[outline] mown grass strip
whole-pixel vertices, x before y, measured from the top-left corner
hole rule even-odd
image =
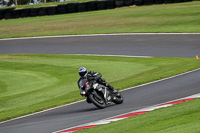
[[[112,132],[119,133],[123,132],[128,133],[156,133],[186,133],[190,132],[191,133],[196,133],[200,132],[200,125],[199,127],[200,121],[200,111],[199,113],[200,106],[199,101],[200,103],[200,99],[196,99],[190,101],[174,105],[170,107],[160,109],[140,115],[129,118],[115,122],[110,123],[108,124],[95,127],[78,131],[78,133],[86,133],[84,132],[91,133],[95,132],[110,133],[114,133]],[[117,131],[116,129],[117,126]]]
[[[69,14],[49,16],[26,18],[15,19],[5,20],[0,21],[0,38],[32,37],[35,36],[45,36],[66,35],[89,34],[119,33],[147,33],[151,32],[156,33],[172,33],[170,32],[179,33],[200,33],[200,12],[199,8],[200,6],[200,1],[196,2],[192,2],[175,4],[168,4],[147,6],[135,7],[128,7],[115,9],[111,10],[107,10],[88,12]]]
[[[199,68],[200,66],[200,62],[194,58],[137,58],[115,57],[70,55],[40,55],[19,54],[15,55],[0,55],[0,117],[0,121],[20,116],[49,108],[64,104],[83,99],[80,95],[77,85],[77,81],[79,77],[77,70],[82,66],[86,67],[90,70],[101,72],[106,80],[119,90],[152,81],[160,79],[174,75],[194,69]]]

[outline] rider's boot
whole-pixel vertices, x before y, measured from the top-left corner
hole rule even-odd
[[[114,88],[114,87],[107,83],[107,85],[106,86],[110,89],[113,94],[117,94],[119,92],[115,89]]]

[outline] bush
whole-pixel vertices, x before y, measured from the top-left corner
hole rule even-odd
[[[55,7],[48,7],[47,10],[48,15],[53,15],[57,14],[57,6]]]
[[[97,10],[97,1],[90,1],[92,2],[87,2],[86,5],[87,5],[87,9],[88,11],[92,11]]]
[[[21,12],[21,17],[29,17],[30,15],[30,10],[32,9],[22,9]]]
[[[101,10],[106,9],[106,1],[97,1],[96,6],[97,6],[97,10]]]
[[[140,6],[140,5],[144,5],[144,1],[142,0],[134,0],[135,5]]]
[[[15,8],[8,8],[10,9],[5,9],[4,11],[5,19],[12,19],[13,17],[12,13],[14,9]]]
[[[122,0],[116,0],[115,3],[116,7],[123,7],[124,5],[124,1]]]
[[[58,14],[63,14],[67,13],[67,5],[65,4],[63,5],[59,5],[57,6],[57,10]]]
[[[125,6],[129,6],[134,4],[134,0],[124,0],[124,4]]]
[[[43,8],[39,8],[39,12],[38,15],[41,16],[48,15],[47,8],[48,7],[41,7]]]
[[[0,9],[0,20],[3,19],[4,19],[4,9]]]
[[[106,9],[113,9],[117,6],[115,6],[115,1],[113,0],[107,0],[106,3]]]
[[[68,4],[67,5],[67,11],[68,13],[72,13],[77,12],[77,5],[79,4],[75,3],[70,3]]]
[[[13,16],[13,18],[20,18],[21,16],[21,11],[23,10],[13,10],[12,14]]]
[[[30,11],[30,15],[29,13],[30,17],[34,17],[39,15],[39,8],[31,8]]]
[[[87,11],[87,8],[86,3],[79,3],[77,6],[78,12],[83,12]]]

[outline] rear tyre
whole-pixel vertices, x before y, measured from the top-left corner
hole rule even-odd
[[[118,92],[119,94],[115,96],[115,98],[113,100],[114,103],[119,104],[123,103],[123,97],[120,92]]]
[[[100,99],[93,94],[92,93],[88,96],[90,100],[95,106],[96,106],[101,109],[105,108],[106,106],[105,100],[100,96],[101,99]]]

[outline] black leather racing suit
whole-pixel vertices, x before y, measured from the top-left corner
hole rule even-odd
[[[103,85],[107,87],[112,91],[110,92],[117,93],[117,89],[116,91],[110,84],[108,84],[104,78],[100,78],[103,76],[101,74],[93,71],[89,71],[91,72],[88,72],[85,78],[87,78],[88,81],[90,81],[94,80],[98,82],[98,83]],[[82,77],[78,80],[78,84],[79,90],[81,88],[79,84],[79,83],[83,78]],[[84,90],[80,90],[80,92],[82,91]]]

